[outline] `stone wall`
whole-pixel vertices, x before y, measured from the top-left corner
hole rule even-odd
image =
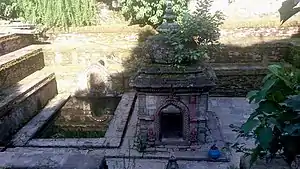
[[[217,82],[217,86],[213,89],[209,93],[214,96],[241,97],[245,97],[249,91],[258,89],[261,87],[263,78],[264,78],[267,73],[267,68],[262,66],[256,66],[258,67],[250,66],[236,66],[234,69],[234,65],[231,65],[229,70],[224,70],[227,68],[225,67],[221,68],[217,66],[215,69],[216,75],[218,79]]]
[[[30,96],[24,96],[19,99],[17,103],[14,104],[18,106],[16,106],[12,108],[8,111],[9,113],[1,117],[0,122],[0,133],[1,131],[0,140],[0,145],[5,145],[16,132],[42,109],[48,102],[51,99],[57,94],[56,82],[53,75],[47,79],[46,84],[41,84],[44,86],[37,86],[33,89],[32,93],[25,93]]]
[[[19,55],[21,57],[5,64],[2,64],[3,67],[0,67],[0,89],[6,88],[10,86],[15,84],[24,78],[38,70],[42,69],[44,66],[44,58],[42,50],[39,49],[33,50],[26,54],[24,54],[21,52],[15,52],[7,54],[7,58],[12,58],[15,56]]]
[[[140,67],[140,57],[145,56],[137,52],[140,45],[139,36],[140,28],[131,27],[115,27],[111,30],[106,24],[105,28],[99,27],[93,27],[93,29],[88,31],[88,28],[77,30],[82,33],[76,33],[76,28],[72,29],[73,33],[63,34],[51,34],[50,39],[51,45],[44,46],[45,56],[45,64],[53,68],[57,76],[60,92],[66,91],[76,87],[77,79],[79,72],[83,71],[86,67],[101,60],[105,62],[105,66],[112,77],[111,83],[113,83],[113,90],[123,91],[128,89],[127,81],[131,74],[126,73],[131,67]],[[265,28],[256,29],[252,28],[228,29],[222,29],[221,34],[222,51],[211,54],[210,61],[214,63],[224,63],[225,67],[229,63],[257,64],[266,66],[270,62],[276,62],[282,59],[289,50],[289,45],[290,37],[299,30],[295,26],[288,28],[273,28],[269,29]],[[240,78],[239,73],[234,77],[219,76],[219,80],[221,87],[216,91],[220,92],[227,88],[236,88],[236,91],[229,93],[241,93],[237,95],[242,95],[249,90],[257,87],[261,83],[258,83],[264,75],[256,79],[256,75],[253,71],[252,78],[247,79],[246,76]],[[238,81],[243,82],[243,88],[236,85]],[[235,79],[232,83],[228,81]]]
[[[0,36],[0,56],[11,52],[22,48],[30,45],[33,44],[34,40],[34,39],[33,35],[19,35],[14,34],[10,35]]]

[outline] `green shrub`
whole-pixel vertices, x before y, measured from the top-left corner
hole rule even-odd
[[[249,92],[248,97],[250,103],[255,103],[259,105],[242,126],[241,129],[237,129],[240,137],[253,138],[255,139],[256,147],[253,149],[248,149],[241,147],[239,147],[237,143],[235,146],[244,152],[251,155],[251,165],[255,162],[258,157],[267,157],[267,159],[271,159],[276,156],[279,155],[283,156],[290,165],[300,153],[300,144],[299,146],[300,137],[300,70],[296,68],[286,68],[279,65],[271,65],[269,68],[270,73],[264,78],[261,90]]]
[[[202,59],[207,55],[209,58],[210,53],[215,50],[219,49],[219,43],[220,31],[219,26],[223,23],[224,17],[223,13],[217,11],[214,13],[209,12],[212,5],[213,0],[199,0],[197,4],[196,11],[190,15],[187,11],[179,21],[180,27],[180,31],[174,33],[170,32],[167,36],[167,43],[172,46],[175,50],[175,62],[180,63],[187,63],[196,62]]]
[[[166,5],[165,4],[166,0],[122,0],[122,12],[126,20],[130,20],[131,24],[151,25],[155,27],[161,23],[163,19],[162,16],[163,16]],[[185,0],[173,0],[173,9],[179,18],[183,12],[187,9],[187,1]]]
[[[291,46],[290,49],[289,54],[286,56],[285,61],[289,62],[290,63],[294,66],[300,68],[300,51],[299,47],[295,46]]]
[[[3,19],[12,19],[17,17],[17,13],[16,11],[17,7],[17,3],[13,0],[0,0],[0,17]]]

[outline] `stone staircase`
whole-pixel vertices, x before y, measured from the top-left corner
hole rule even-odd
[[[47,105],[50,100],[58,96],[57,84],[56,81],[55,74],[51,72],[45,67],[43,51],[39,45],[33,45],[33,35],[22,35],[14,34],[12,35],[5,35],[0,37],[0,134],[0,146],[5,147],[7,145],[14,134]]]

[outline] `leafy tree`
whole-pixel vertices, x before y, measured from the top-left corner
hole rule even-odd
[[[17,3],[13,0],[0,0],[0,19],[5,19],[16,18],[17,16],[16,9],[17,11]]]
[[[135,24],[148,25],[156,26],[160,24],[162,22],[164,13],[166,6],[165,4],[166,0],[122,0],[122,12],[125,17],[126,20],[130,20],[131,24]],[[176,14],[180,17],[180,16],[186,9],[187,5],[187,1],[185,0],[173,0],[173,9]]]
[[[239,137],[254,138],[257,146],[253,149],[244,149],[240,146],[239,149],[251,155],[251,165],[255,162],[258,157],[266,157],[271,159],[278,155],[282,155],[290,165],[300,153],[300,144],[299,146],[300,137],[300,70],[296,68],[292,67],[287,68],[279,65],[272,65],[268,67],[270,72],[264,79],[262,88],[259,90],[249,92],[247,96],[250,102],[258,104],[258,106],[243,125],[240,129],[236,129],[239,133]]]
[[[0,17],[8,19],[20,18],[20,19],[36,24],[41,24],[47,27],[60,27],[79,26],[92,25],[95,14],[95,0],[0,0]]]
[[[278,10],[280,14],[280,20],[281,24],[282,24],[288,20],[290,18],[300,11],[300,7],[295,7],[299,4],[300,0],[285,0],[282,4],[281,8]]]

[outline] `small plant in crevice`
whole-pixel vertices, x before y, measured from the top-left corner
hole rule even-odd
[[[238,137],[255,139],[255,148],[247,148],[243,145],[235,144],[234,146],[237,150],[245,153],[251,156],[250,162],[252,166],[258,158],[265,158],[269,161],[275,157],[282,156],[290,166],[296,159],[296,155],[300,155],[300,115],[300,70],[294,67],[284,67],[280,65],[273,65],[269,66],[269,73],[263,80],[263,85],[261,89],[249,92],[247,96],[250,103],[256,103],[258,106],[243,125],[240,127],[234,127],[234,131],[239,132]]]
[[[137,146],[136,144],[138,151],[142,152],[146,150],[147,146],[147,137],[145,136],[138,136],[137,141]]]

